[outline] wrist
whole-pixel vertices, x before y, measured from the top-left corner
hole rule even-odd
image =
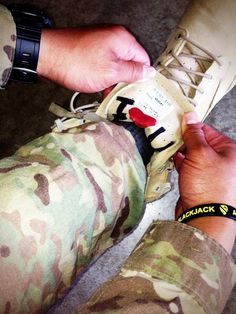
[[[229,253],[231,252],[234,242],[236,234],[236,210],[234,207],[224,204],[214,203],[210,203],[212,204],[207,204],[195,206],[183,212],[177,219],[180,222],[185,223],[201,230],[209,235],[222,245]]]
[[[41,35],[41,40],[39,54],[37,67],[37,71],[38,75],[49,79],[53,72],[52,58],[51,51],[52,50],[54,50],[51,48],[52,42],[52,33],[53,31],[49,29],[43,29]]]
[[[70,89],[74,89],[75,83],[72,78],[74,73],[72,72],[81,73],[81,64],[77,61],[81,59],[77,48],[76,54],[77,58],[76,62],[76,66],[72,67],[74,59],[71,56],[75,54],[74,50],[78,47],[79,41],[76,36],[77,36],[78,30],[68,29],[43,29],[41,36],[41,42],[39,54],[39,59],[37,68],[37,72],[40,76],[55,82],[66,87]],[[75,84],[78,85],[78,82]]]
[[[206,233],[211,237],[214,239],[224,247],[229,254],[231,253],[234,244],[236,233],[236,222],[230,219],[222,217],[201,217],[199,218],[195,218],[190,221],[185,224],[187,224],[200,230]]]

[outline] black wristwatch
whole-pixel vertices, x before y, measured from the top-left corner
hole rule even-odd
[[[14,59],[13,66],[10,79],[18,81],[22,81],[27,83],[31,83],[37,81],[37,72],[36,72],[39,54],[40,42],[41,36],[41,32],[43,28],[50,28],[54,25],[51,19],[41,11],[29,6],[23,5],[13,5],[9,5],[8,8],[10,10],[16,25],[16,33],[17,33],[15,54]]]

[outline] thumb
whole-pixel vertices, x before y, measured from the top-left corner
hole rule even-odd
[[[180,170],[182,165],[185,158],[185,157],[182,153],[178,152],[173,156],[173,158],[174,164],[176,169],[179,174],[180,172]]]
[[[107,88],[102,91],[102,99],[106,98],[106,97],[112,90],[115,86],[111,86]]]
[[[143,63],[132,61],[119,61],[120,66],[119,69],[119,81],[121,81],[129,83],[146,78],[154,78],[156,74],[156,71],[154,67],[148,66],[143,64]]]
[[[198,118],[196,114],[193,112],[189,112],[184,114],[182,125],[183,139],[186,147],[187,153],[191,152],[191,150],[199,150],[206,149],[210,147],[207,142],[203,129],[204,124],[200,122],[198,122]]]

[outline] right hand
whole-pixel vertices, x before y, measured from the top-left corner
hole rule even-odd
[[[82,92],[96,92],[101,91],[120,82],[133,82],[145,78],[153,78],[156,73],[155,69],[151,66],[149,56],[142,46],[138,43],[134,36],[121,26],[104,26],[102,27],[90,27],[76,28],[54,29],[44,29],[42,33],[37,71],[42,76],[58,83],[70,89]]]
[[[175,165],[179,174],[179,180],[180,198],[177,207],[176,217],[177,217],[184,211],[195,206],[210,203],[224,203],[236,207],[236,142],[220,133],[208,125],[198,122],[194,113],[190,112],[184,115],[183,126],[183,138],[186,149],[185,155],[177,153],[174,158]]]

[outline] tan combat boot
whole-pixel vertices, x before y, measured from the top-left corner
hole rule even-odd
[[[144,128],[147,137],[155,151],[147,167],[148,173],[146,188],[146,201],[150,202],[159,198],[171,188],[168,179],[168,174],[171,168],[170,157],[178,150],[182,143],[180,127],[183,113],[187,111],[196,111],[201,121],[207,116],[214,106],[236,83],[236,19],[234,15],[236,11],[236,0],[195,0],[189,5],[180,22],[168,41],[166,48],[157,61],[156,65],[157,73],[155,80],[143,81],[132,84],[119,84],[103,102],[99,108],[97,114],[112,121],[118,118],[124,121],[132,121],[138,126],[131,112],[139,108],[145,114],[155,118],[156,123],[148,125],[140,125]],[[129,99],[128,103],[123,103],[124,98]]]
[[[236,83],[236,0],[193,0],[187,8],[179,24],[168,40],[167,47],[158,59],[156,64],[157,70],[167,78],[173,81],[178,89],[185,95],[194,106],[194,112],[195,110],[201,120],[205,119],[214,106]]]
[[[228,92],[233,88],[236,83],[236,20],[235,16],[236,10],[236,0],[194,0],[188,6],[180,22],[169,38],[166,48],[156,62],[157,71],[171,81],[175,86],[185,97],[193,107],[193,110],[197,113],[200,120],[204,120],[219,100]],[[149,201],[154,200],[158,193],[158,184],[159,180],[155,173],[160,173],[160,166],[153,157],[152,163],[149,166],[149,175],[146,190],[146,197]],[[169,156],[174,151],[171,149],[165,152],[166,156],[162,156],[162,161]],[[162,178],[165,178],[166,169],[162,174]],[[165,185],[168,186],[168,181]]]

